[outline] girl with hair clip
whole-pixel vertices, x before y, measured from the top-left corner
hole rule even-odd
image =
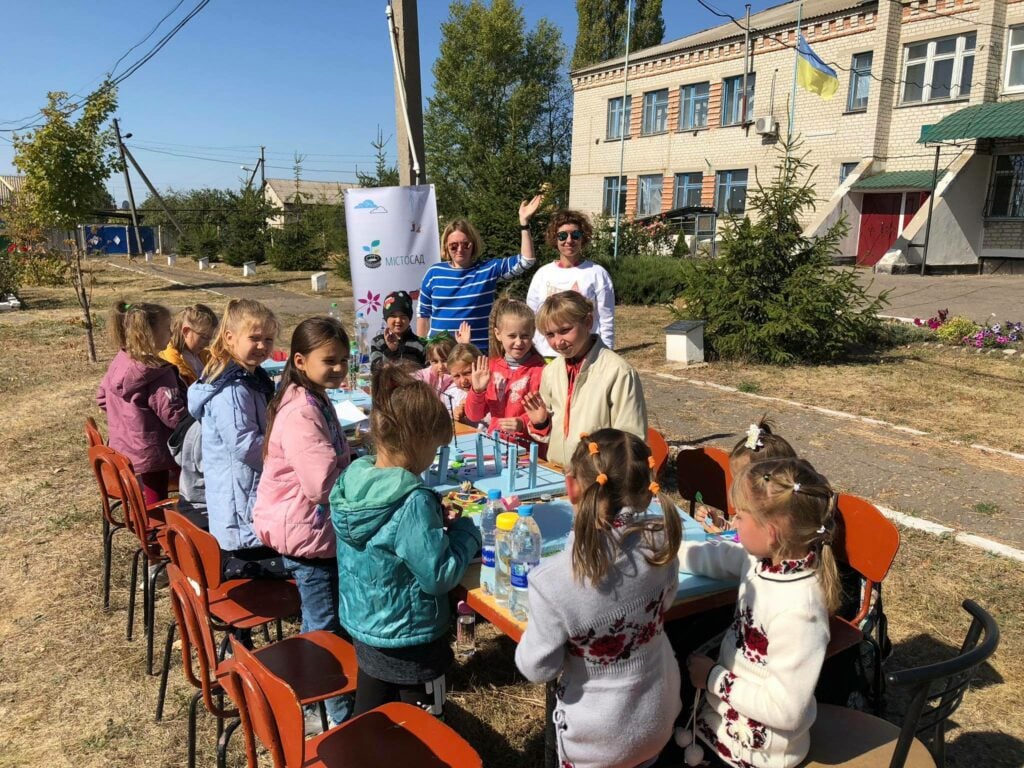
[[[647,439],[647,412],[640,376],[630,364],[606,346],[597,334],[592,333],[593,307],[590,301],[575,291],[566,291],[547,297],[537,314],[537,326],[559,356],[543,369],[539,392],[528,393],[522,400],[529,422],[527,426],[532,438],[548,445],[548,460],[564,466],[574,453],[581,433],[604,428],[619,429]]]
[[[751,424],[744,436],[733,447],[729,455],[729,470],[734,479],[751,463],[768,459],[785,458],[796,458],[797,454],[790,443],[773,431],[773,427],[766,416],[762,416],[756,424]],[[702,524],[706,532],[716,534],[735,529],[734,521],[727,517],[727,513],[699,502],[695,507],[694,519]]]
[[[329,518],[329,494],[350,459],[350,450],[325,389],[342,387],[348,372],[349,339],[341,323],[334,318],[316,317],[303,320],[293,332],[290,351],[278,392],[268,405],[266,434],[263,443],[263,468],[253,509],[253,528],[264,544],[284,556],[284,568],[294,577],[301,596],[302,633],[316,630],[341,631],[337,616],[338,582],[335,534]],[[349,702],[341,696],[326,701],[327,714],[332,725],[345,721],[349,713]]]
[[[545,361],[533,348],[532,338],[535,330],[534,313],[524,302],[502,296],[495,304],[491,316],[490,360],[481,357],[474,361],[471,376],[471,389],[467,395],[465,411],[468,419],[475,422],[482,422],[490,416],[488,430],[525,445],[531,442],[526,429],[527,418],[523,398],[528,392],[538,392]]]
[[[426,366],[413,374],[416,378],[429,384],[440,395],[454,384],[447,368],[448,358],[457,343],[452,335],[446,332],[437,335],[427,341],[425,348]]]
[[[721,539],[704,542],[683,542],[679,551],[682,570],[721,579],[740,579],[734,619],[722,641],[717,661],[698,653],[687,658],[688,677],[694,687],[705,692],[705,701],[696,714],[695,733],[723,761],[738,768],[791,768],[801,762],[809,750],[809,732],[816,715],[815,689],[829,639],[829,616],[838,607],[842,592],[832,543],[836,527],[836,497],[828,482],[804,459],[784,458],[750,464],[733,482],[731,492],[740,544]]]
[[[472,372],[477,360],[485,359],[482,352],[473,343],[458,343],[452,349],[448,356],[447,367],[451,383],[444,391],[441,399],[455,422],[476,426],[476,422],[469,419],[465,411],[466,401],[472,385]]]
[[[439,716],[443,713],[445,676],[453,660],[449,639],[450,625],[449,591],[459,584],[467,567],[480,548],[481,536],[475,524],[458,511],[444,512],[437,494],[423,484],[420,474],[432,464],[438,448],[452,439],[452,420],[432,388],[393,366],[383,366],[373,378],[374,406],[370,414],[372,439],[377,453],[355,460],[337,481],[330,496],[332,519],[337,539],[340,622],[353,638],[359,668],[354,715],[359,715],[387,702],[401,701],[420,706]]]
[[[195,304],[184,309],[175,316],[170,340],[165,349],[160,353],[160,357],[173,364],[187,387],[198,379],[210,357],[208,347],[218,326],[217,316],[211,308],[203,304]]]
[[[566,476],[567,491],[574,508],[574,526],[565,550],[545,560],[529,574],[529,622],[515,655],[517,668],[533,683],[560,677],[553,716],[561,765],[577,768],[633,768],[652,765],[672,735],[673,724],[681,709],[679,668],[664,632],[664,616],[675,600],[678,583],[677,551],[682,534],[676,506],[662,494],[654,478],[654,461],[649,448],[639,437],[619,430],[604,429],[585,437],[575,449]],[[658,498],[665,516],[647,513],[653,498]]]
[[[107,414],[110,446],[130,459],[141,483],[146,504],[153,504],[167,498],[170,476],[177,466],[167,445],[168,439],[185,413],[185,393],[174,367],[160,358],[159,353],[171,338],[171,318],[169,310],[161,305],[145,303],[128,303],[121,301],[111,310],[109,324],[113,343],[118,349],[99,386],[96,397],[97,403]]]
[[[271,354],[279,326],[272,311],[258,301],[233,298],[228,304],[210,350],[211,356],[201,379],[188,389],[188,410],[201,425],[201,445],[210,531],[216,538],[222,551],[222,568],[225,578],[288,577],[279,554],[264,545],[253,530],[252,511],[263,466],[264,439],[267,429],[267,405],[274,392],[274,384],[261,365]]]

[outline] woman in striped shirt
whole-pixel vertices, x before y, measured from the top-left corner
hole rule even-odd
[[[529,223],[544,199],[543,194],[522,202],[518,211],[522,232],[520,255],[481,261],[483,246],[480,236],[470,222],[464,219],[457,219],[447,225],[442,236],[442,262],[429,267],[422,281],[419,298],[418,335],[424,338],[446,330],[454,336],[463,320],[470,324],[472,343],[482,350],[487,350],[489,337],[488,318],[495,298],[497,282],[523,274],[535,264],[535,258]]]

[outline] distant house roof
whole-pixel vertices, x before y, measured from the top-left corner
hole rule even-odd
[[[344,205],[344,189],[357,188],[358,184],[343,182],[299,180],[298,185],[298,191],[304,203],[324,203],[334,205]],[[297,191],[295,179],[277,179],[267,178],[265,193],[270,202],[281,206],[293,202]]]
[[[5,175],[0,175],[0,205],[7,204],[21,188],[25,180],[25,176]]]
[[[630,64],[661,58],[670,54],[703,48],[710,44],[733,39],[744,39],[743,27],[730,22],[652,47],[630,52]],[[778,27],[792,26],[796,23],[799,4],[797,0],[790,0],[750,16],[751,27],[758,32],[766,32]],[[816,18],[863,6],[877,5],[877,0],[803,0],[803,20],[804,24]],[[584,75],[620,66],[624,63],[624,57],[619,57],[571,71],[572,76]]]

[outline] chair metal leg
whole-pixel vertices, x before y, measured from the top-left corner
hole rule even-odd
[[[129,593],[129,599],[126,636],[128,640],[133,640],[133,629],[139,564],[140,558],[143,553],[141,549],[137,549],[133,557],[132,569],[130,578]]]
[[[103,550],[103,609],[109,611],[110,581],[112,546],[110,524],[106,517],[102,517],[102,524]]]
[[[195,768],[196,760],[196,725],[198,704],[202,696],[202,691],[200,688],[192,697],[189,704],[188,723],[187,738],[188,760],[188,768]]]
[[[155,607],[156,585],[157,579],[166,567],[166,562],[160,562],[152,571],[152,573],[147,572],[148,591],[147,596],[149,604],[148,606],[146,631],[147,637],[147,648],[146,671],[148,675],[153,675],[153,652],[155,628]]]
[[[272,642],[269,630],[269,624],[262,624],[262,630],[264,637],[265,641],[268,645]]]
[[[276,620],[276,628],[277,640],[280,641],[283,639],[283,623],[281,617]]]
[[[326,708],[326,702],[321,700],[318,704],[319,713],[321,722],[322,732],[326,732],[329,728],[329,726]]]
[[[217,768],[226,768],[226,756],[231,736],[241,723],[240,719],[237,718],[228,723],[218,740],[217,755]]]
[[[556,703],[556,681],[552,680],[545,684],[545,710],[544,753],[544,767],[549,768],[558,768],[558,752],[556,726],[553,719],[553,715]]]
[[[162,719],[163,709],[165,701],[166,691],[169,673],[170,660],[173,649],[173,644],[176,626],[175,622],[171,621],[168,625],[163,658],[155,719],[159,723]]]
[[[216,719],[216,734],[219,741],[224,729],[224,718],[218,716]],[[222,690],[216,694],[216,701],[218,710],[222,712],[224,711],[224,694]]]

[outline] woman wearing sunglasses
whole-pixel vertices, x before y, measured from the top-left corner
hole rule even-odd
[[[570,289],[586,297],[595,306],[592,333],[597,333],[609,349],[614,349],[614,321],[615,293],[610,276],[604,268],[583,257],[583,251],[592,239],[592,227],[587,215],[573,210],[558,210],[553,215],[546,233],[546,243],[558,252],[558,260],[542,266],[536,273],[529,287],[526,303],[536,313],[547,297]],[[538,330],[534,338],[534,346],[540,354],[547,358],[555,357],[556,353]]]
[[[537,195],[532,200],[522,202],[519,208],[521,235],[520,255],[482,261],[483,243],[472,223],[464,219],[453,220],[445,228],[442,235],[442,261],[429,267],[421,284],[416,334],[424,338],[445,331],[456,337],[463,322],[468,322],[471,330],[471,342],[486,354],[489,338],[488,322],[494,300],[498,281],[515,277],[528,271],[536,263],[529,223],[543,200],[544,195]]]

